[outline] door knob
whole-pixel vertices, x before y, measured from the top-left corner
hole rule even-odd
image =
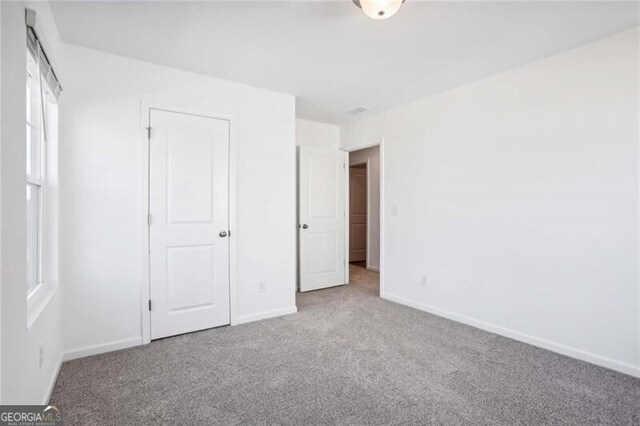
[[[227,234],[228,236],[227,231],[223,230],[219,232],[219,236],[223,238],[227,236]]]
[[[301,228],[304,229],[308,229],[308,225],[306,224],[302,224]]]

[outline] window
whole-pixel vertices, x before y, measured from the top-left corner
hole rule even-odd
[[[26,98],[26,205],[27,243],[27,293],[31,294],[42,282],[42,204],[45,175],[44,174],[44,111],[41,95],[38,64],[29,51],[27,55]]]
[[[47,169],[51,162],[47,157],[48,150],[51,146],[55,148],[57,141],[57,107],[57,99],[51,88],[51,78],[44,78],[42,66],[35,57],[32,50],[27,50],[26,77],[26,231],[27,295],[32,296],[45,280],[45,262],[48,256],[43,252],[48,246],[48,240],[52,239],[47,230],[47,223],[54,213],[47,210],[52,206],[51,200],[47,201],[48,175],[52,175]],[[46,55],[41,52],[41,59],[46,59]]]
[[[58,101],[62,89],[41,42],[33,26],[35,22],[35,12],[27,8],[25,15],[27,24],[26,31],[26,102],[25,121],[26,125],[25,138],[25,179],[26,271],[27,329],[33,325],[52,299],[58,288],[58,248],[59,244],[58,225],[58,195],[59,191],[58,170]]]

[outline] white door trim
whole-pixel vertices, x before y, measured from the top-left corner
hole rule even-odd
[[[345,258],[344,281],[348,286],[350,283],[350,264],[349,260],[350,252],[350,193],[349,189],[350,183],[350,174],[348,168],[350,165],[350,151],[343,148],[339,148],[339,151],[344,152],[345,156],[345,169],[344,179],[345,191],[344,195],[345,201],[345,221],[344,225],[345,229],[344,237],[345,249]]]
[[[206,117],[229,121],[229,227],[230,231],[229,244],[230,325],[238,325],[236,273],[236,240],[235,236],[236,228],[236,148],[237,122],[234,116],[223,115],[210,111],[195,111],[179,106],[153,103],[142,100],[140,109],[139,132],[140,144],[142,148],[142,204],[141,208],[142,214],[141,218],[143,231],[141,237],[143,251],[142,255],[140,295],[140,309],[142,344],[148,344],[151,340],[151,323],[148,305],[150,297],[150,263],[149,226],[148,222],[149,208],[149,168],[150,164],[149,149],[149,142],[147,130],[152,109]]]
[[[382,297],[384,293],[385,249],[385,215],[384,202],[385,198],[384,179],[384,149],[385,141],[383,136],[379,140],[354,147],[343,148],[347,153],[347,162],[349,165],[349,156],[351,152],[373,147],[379,146],[379,174],[380,200],[379,213],[380,219],[379,242],[380,246],[379,251],[380,258],[379,271],[380,296]],[[349,212],[349,178],[347,173],[347,176],[345,180],[347,209]],[[370,167],[369,160],[367,160],[367,166],[368,170],[367,177],[367,197],[369,197],[370,189],[370,175],[369,171]],[[349,253],[349,232],[345,232],[345,247],[346,253]],[[369,256],[370,250],[368,238],[367,243],[367,268],[369,265]],[[349,282],[349,268],[346,268],[346,281]],[[370,226],[369,213],[367,220],[368,227]]]

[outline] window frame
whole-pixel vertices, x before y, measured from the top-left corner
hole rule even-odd
[[[36,227],[30,222],[29,213],[35,211],[29,206],[25,205],[25,237],[29,238],[36,231],[37,250],[31,251],[25,246],[25,256],[35,257],[37,267],[34,275],[34,263],[27,258],[24,288],[27,313],[26,329],[30,330],[53,299],[58,289],[59,269],[58,197],[59,189],[58,166],[59,126],[60,103],[48,80],[38,74],[43,70],[35,61],[32,53],[27,48],[25,66],[31,66],[25,74],[26,82],[30,87],[25,94],[25,98],[30,95],[25,111],[25,150],[37,158],[29,157],[30,164],[35,166],[28,169],[25,161],[25,188],[30,187],[37,194]],[[25,204],[29,203],[25,193]],[[40,83],[43,89],[40,93]]]
[[[29,255],[33,258],[30,262],[36,262],[33,266],[28,260],[27,267],[27,299],[30,300],[38,290],[44,286],[43,267],[43,235],[44,203],[46,187],[46,147],[44,135],[45,115],[43,93],[45,84],[41,87],[38,65],[35,58],[27,49],[26,80],[26,96],[27,108],[25,112],[27,133],[25,140],[26,144],[26,191],[31,190],[31,197],[35,197],[36,211],[30,213],[28,209],[33,205],[27,201],[27,236],[31,236],[31,240],[36,246],[34,251],[28,250]],[[29,217],[35,216],[35,229],[29,230]],[[33,238],[32,233],[37,234]]]
[[[59,99],[62,89],[49,59],[34,27],[27,22],[26,32],[25,83],[27,87],[25,95],[27,103],[25,107],[25,151],[24,165],[25,186],[35,197],[27,199],[25,194],[25,209],[25,237],[30,238],[24,253],[26,257],[24,289],[27,314],[26,329],[31,329],[45,311],[57,292],[59,279],[59,261],[60,243],[58,226],[59,222],[59,129],[60,106]]]

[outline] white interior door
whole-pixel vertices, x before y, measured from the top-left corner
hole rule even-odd
[[[351,167],[349,170],[350,175],[349,184],[349,208],[350,212],[349,219],[349,242],[350,254],[349,258],[350,262],[361,261],[366,261],[367,257],[367,206],[368,202],[367,189],[367,172],[366,164]]]
[[[229,324],[229,195],[229,122],[224,120],[152,109],[150,113],[149,183],[150,241],[150,280],[151,338],[154,339]]]
[[[299,211],[300,291],[309,291],[339,285],[346,283],[345,276],[346,261],[345,252],[345,227],[346,223],[345,200],[345,170],[346,154],[338,150],[329,150],[312,147],[299,147]]]

